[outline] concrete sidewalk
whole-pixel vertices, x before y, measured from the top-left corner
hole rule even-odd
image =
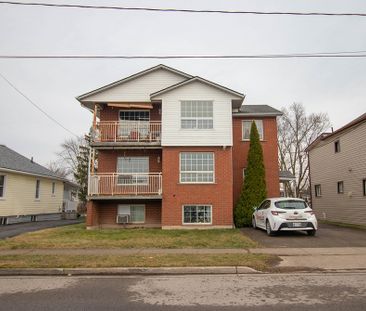
[[[123,249],[121,248],[103,248],[85,249],[79,248],[71,249],[22,249],[0,250],[0,255],[20,255],[24,254],[31,255],[120,255],[122,256],[152,254],[268,254],[280,256],[289,256],[340,255],[366,255],[366,247],[337,247],[333,248],[273,248],[229,249],[198,249],[194,248],[174,249],[146,248]]]
[[[281,260],[277,267],[279,271],[288,269],[297,271],[302,270],[366,270],[366,247],[345,247],[341,248],[285,248],[281,249],[267,248],[243,249],[28,249],[6,250],[0,250],[0,256],[11,255],[84,255],[82,256],[95,255],[99,256],[108,255],[116,255],[121,256],[163,254],[267,254],[279,256]]]

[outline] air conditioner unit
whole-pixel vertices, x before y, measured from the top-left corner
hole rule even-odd
[[[128,224],[130,221],[130,215],[128,214],[118,214],[116,220],[117,223],[120,224]]]

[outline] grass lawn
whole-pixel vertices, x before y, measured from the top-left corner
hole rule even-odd
[[[244,235],[237,229],[187,230],[136,229],[123,230],[119,229],[85,230],[85,224],[78,224],[43,230],[24,234],[4,240],[0,240],[0,249],[37,249],[60,248],[252,248],[258,245],[253,241]]]
[[[113,255],[96,256],[68,255],[8,255],[0,256],[0,269],[11,268],[91,268],[114,267],[174,267],[197,266],[247,266],[259,270],[266,270],[272,266],[277,261],[277,257],[269,255],[259,254],[221,254],[217,255],[205,254],[158,254],[150,255],[119,256]]]

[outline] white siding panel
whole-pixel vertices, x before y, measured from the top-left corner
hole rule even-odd
[[[363,196],[362,185],[362,180],[366,178],[366,122],[353,129],[333,138],[332,140],[310,151],[310,168],[312,188],[312,197],[313,207],[319,218],[339,222],[358,224],[366,224],[366,196]],[[314,197],[314,184],[321,184],[322,197]],[[344,194],[337,194],[337,181],[344,181]],[[339,139],[340,143],[340,153],[334,153],[334,141]]]
[[[162,101],[162,146],[232,146],[232,105],[231,100],[233,96],[215,88],[199,82],[193,82],[165,94],[162,94],[160,98]],[[183,100],[213,100],[213,129],[181,129],[180,114],[180,102]]]
[[[5,197],[0,199],[0,216],[27,215],[33,215],[45,213],[60,213],[62,208],[63,188],[64,187],[63,182],[46,178],[37,177],[26,175],[3,172],[0,173],[6,175],[6,180]],[[35,199],[36,180],[40,179],[40,196],[39,200]],[[52,195],[52,182],[56,182],[55,195]]]
[[[108,102],[150,102],[150,94],[156,92],[174,84],[181,82],[187,79],[187,78],[164,69],[160,69],[136,78],[97,94],[88,97],[82,100],[85,101]]]

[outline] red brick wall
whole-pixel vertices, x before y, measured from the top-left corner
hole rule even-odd
[[[261,143],[263,151],[264,162],[266,178],[267,192],[268,197],[279,197],[279,175],[278,160],[277,137],[277,123],[275,117],[269,117],[267,118],[255,118],[256,119],[263,119],[264,139]],[[242,141],[242,120],[250,120],[254,118],[236,117],[233,120],[233,198],[235,205],[239,197],[243,181],[243,170],[247,165],[247,157],[249,149],[249,141]]]
[[[103,109],[100,112],[100,121],[118,121],[119,119],[119,111],[122,110],[147,110],[145,109],[140,109],[136,108],[126,109],[114,107],[109,107],[105,105]],[[161,113],[159,112],[161,108],[160,104],[153,104],[153,109],[150,110],[150,120],[153,121],[160,121],[161,119]]]
[[[232,180],[232,150],[229,146],[224,151],[222,147],[163,147],[163,193],[162,226],[181,226],[183,222],[182,217],[182,205],[187,204],[208,204],[212,205],[212,225],[218,226],[220,225],[231,226],[233,222]],[[183,151],[189,151],[196,152],[201,151],[205,152],[209,151],[214,152],[215,166],[215,184],[179,184],[179,153]]]
[[[89,201],[87,207],[88,205],[87,218],[87,227],[104,226],[123,226],[116,223],[116,219],[118,207],[119,204],[145,204],[145,224],[131,225],[134,226],[141,226],[146,225],[161,226],[161,200],[153,201],[144,201],[133,200],[129,201]]]
[[[98,173],[109,173],[116,172],[117,166],[117,158],[120,157],[145,156],[149,156],[149,168],[150,172],[162,172],[162,149],[144,149],[142,150],[98,150]]]

